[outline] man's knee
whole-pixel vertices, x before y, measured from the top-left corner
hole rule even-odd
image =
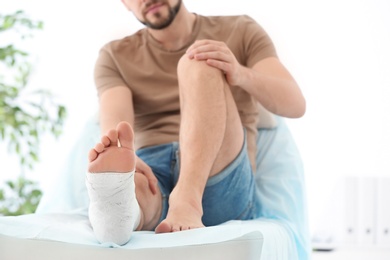
[[[200,61],[188,58],[186,54],[180,58],[178,65],[177,70],[179,81],[186,81],[190,80],[196,82],[200,81],[219,80],[224,80],[224,77],[222,71],[207,64],[206,61]]]

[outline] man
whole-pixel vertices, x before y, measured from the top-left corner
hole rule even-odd
[[[110,241],[122,244],[129,240],[132,230],[154,230],[158,233],[179,231],[219,224],[232,219],[257,219],[260,205],[256,195],[253,175],[255,171],[256,133],[259,115],[259,104],[272,113],[286,117],[301,117],[305,111],[305,100],[295,80],[277,58],[272,42],[262,28],[248,16],[216,17],[205,17],[189,12],[180,0],[122,0],[123,4],[147,27],[126,38],[108,43],[102,49],[96,64],[95,77],[100,103],[100,122],[102,133],[106,133],[89,154],[90,165],[87,180],[91,202],[90,207],[90,219],[97,237],[101,242]]]

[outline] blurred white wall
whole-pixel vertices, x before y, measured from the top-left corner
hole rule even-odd
[[[255,2],[250,0],[232,1],[215,0],[211,1],[199,0],[184,0],[187,7],[194,12],[207,15],[248,14],[255,18],[270,35],[276,46],[280,58],[298,81],[307,99],[307,113],[302,119],[288,120],[304,160],[308,192],[309,211],[312,229],[316,227],[332,191],[338,181],[346,175],[364,176],[369,175],[390,176],[390,56],[390,2],[386,0],[358,0],[298,1],[280,0]],[[65,133],[58,142],[49,136],[42,141],[41,157],[42,161],[29,176],[40,180],[43,188],[50,186],[50,182],[56,175],[84,122],[97,110],[97,99],[94,87],[92,71],[99,48],[107,41],[133,32],[142,27],[122,5],[120,1],[69,0],[64,2],[37,0],[17,0],[2,3],[1,12],[23,9],[34,18],[43,20],[45,24],[44,33],[40,34],[32,48],[38,58],[30,87],[45,87],[57,94],[68,108],[69,115],[65,128]],[[17,161],[6,155],[6,149],[1,148],[0,153],[1,171],[0,180],[12,178],[19,173]]]

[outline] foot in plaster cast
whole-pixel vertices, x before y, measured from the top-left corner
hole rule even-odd
[[[116,129],[111,130],[101,138],[101,142],[96,144],[94,148],[89,151],[89,165],[87,177],[87,185],[90,198],[89,215],[90,221],[96,236],[100,242],[113,242],[121,245],[125,243],[129,240],[133,230],[137,230],[142,228],[144,220],[142,211],[136,198],[135,189],[134,173],[136,156],[134,150],[134,135],[131,126],[126,122],[122,122],[117,125]]]
[[[101,142],[96,145],[89,153],[89,172],[92,173],[113,172],[124,173],[133,171],[135,167],[135,161],[136,159],[134,149],[134,135],[130,125],[126,122],[120,122],[116,129],[111,130],[101,138]],[[120,142],[120,148],[118,145]]]

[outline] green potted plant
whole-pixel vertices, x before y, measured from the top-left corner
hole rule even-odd
[[[23,11],[17,11],[11,14],[4,15],[0,13],[0,37],[11,40],[6,46],[0,46],[0,142],[5,143],[8,149],[8,153],[16,155],[20,163],[20,172],[15,180],[6,181],[4,184],[0,184],[0,215],[17,215],[33,213],[38,205],[41,195],[38,184],[25,178],[24,169],[33,169],[35,163],[39,161],[39,148],[40,140],[44,134],[49,133],[56,137],[60,136],[66,115],[66,108],[57,102],[54,95],[50,91],[43,89],[29,90],[28,83],[33,67],[29,52],[23,50],[18,46],[17,42],[25,43],[32,38],[34,31],[43,29],[43,22],[30,19]]]

